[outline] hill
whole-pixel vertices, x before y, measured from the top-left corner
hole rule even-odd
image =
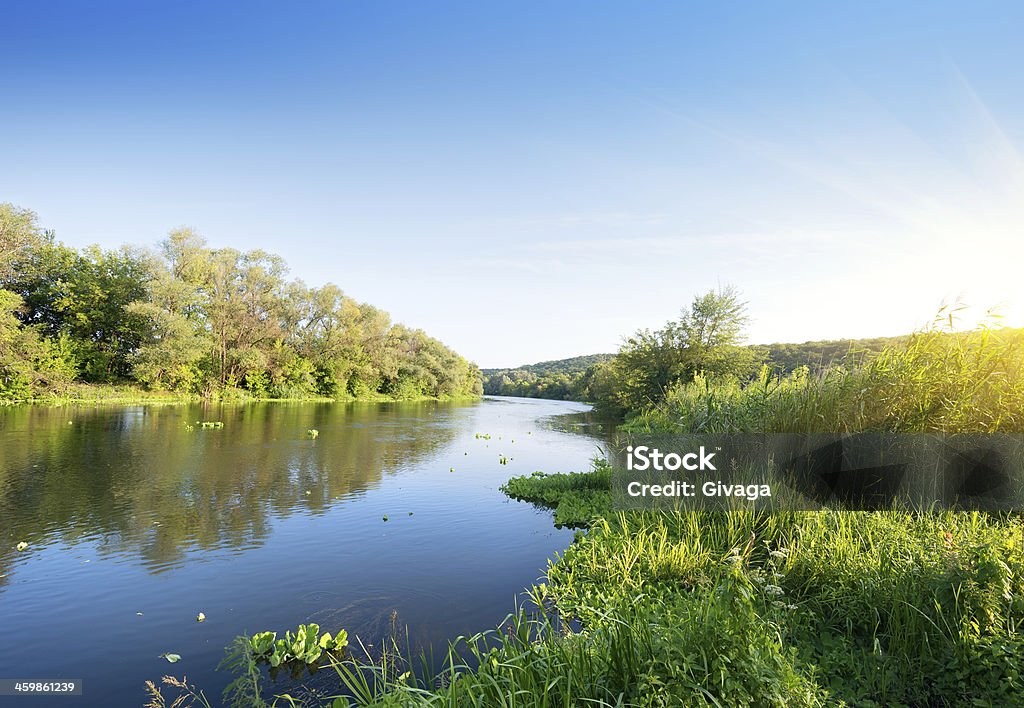
[[[566,359],[547,361],[522,366],[512,369],[482,369],[484,394],[544,398],[558,400],[580,400],[584,398],[584,386],[587,375],[596,365],[611,360],[614,355],[605,353],[579,356]]]

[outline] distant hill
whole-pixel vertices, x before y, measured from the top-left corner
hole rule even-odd
[[[561,400],[579,400],[583,397],[583,385],[587,374],[595,365],[612,359],[614,354],[593,354],[520,366],[513,369],[482,369],[484,393],[488,395],[503,395],[542,398]]]
[[[614,354],[596,354],[579,356],[565,359],[547,361],[519,366],[512,369],[481,369],[485,376],[514,371],[526,371],[540,376],[548,374],[570,374],[584,372],[593,365],[613,358]]]

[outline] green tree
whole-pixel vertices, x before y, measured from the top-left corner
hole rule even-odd
[[[600,373],[600,380],[593,383],[598,402],[609,412],[622,413],[642,411],[658,404],[672,385],[693,380],[695,375],[748,377],[755,371],[763,358],[763,352],[742,346],[745,328],[749,321],[746,306],[735,288],[728,286],[696,297],[688,308],[683,308],[678,320],[668,322],[659,331],[641,330],[626,340],[617,355]]]
[[[0,286],[7,286],[18,265],[25,263],[29,251],[40,246],[47,237],[38,225],[36,212],[18,207],[9,203],[0,203]]]
[[[95,245],[79,251],[48,239],[36,247],[27,250],[18,262],[18,271],[10,276],[9,288],[25,301],[19,317],[24,324],[37,327],[44,336],[53,338],[63,333],[71,337],[81,363],[81,377],[88,381],[109,381],[127,377],[130,373],[130,357],[142,340],[144,322],[124,309],[128,304],[144,298],[150,276],[150,259],[138,249],[124,248],[106,251]]]

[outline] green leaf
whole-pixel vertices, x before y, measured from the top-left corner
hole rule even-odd
[[[176,663],[181,660],[181,655],[174,653],[166,653],[161,657],[166,659],[170,663]]]
[[[250,640],[250,646],[255,657],[262,657],[272,652],[274,648],[276,637],[276,632],[262,632],[252,636]]]

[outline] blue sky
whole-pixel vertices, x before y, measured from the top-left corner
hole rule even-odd
[[[1024,193],[1023,6],[1018,3],[839,3],[377,2],[5,2],[0,57],[0,199],[33,209],[67,244],[156,244],[173,226],[192,225],[214,245],[279,252],[307,284],[337,283],[351,296],[387,309],[396,320],[427,330],[482,366],[504,366],[614,349],[625,334],[670,319],[699,292],[730,282],[750,301],[752,342],[897,334],[928,323],[942,303],[962,296],[976,311],[999,305],[1007,324],[1024,325],[1020,264],[1024,259]]]

